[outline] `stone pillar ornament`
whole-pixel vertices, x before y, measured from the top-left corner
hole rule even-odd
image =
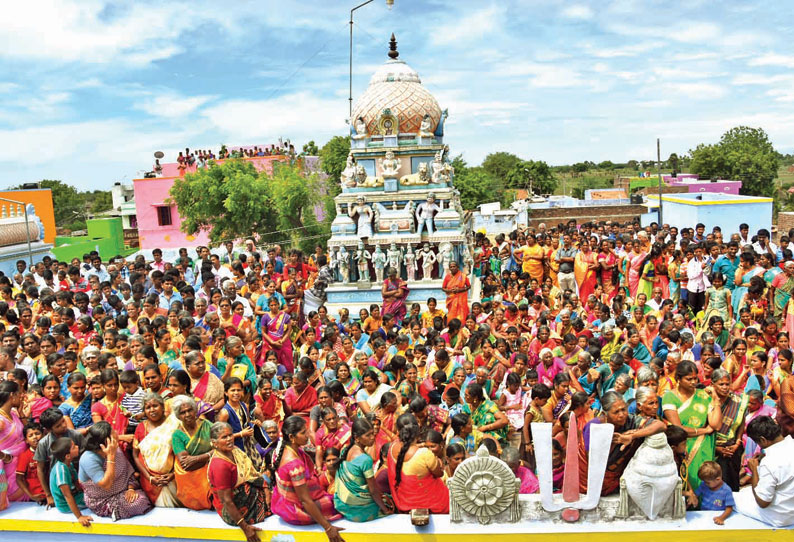
[[[502,522],[518,522],[520,518],[519,494],[521,482],[506,463],[490,455],[485,446],[480,446],[474,456],[463,461],[457,468],[453,476],[447,481],[450,497],[450,522],[463,522],[465,516],[474,518],[481,524],[485,525],[498,518]],[[507,518],[500,517],[506,512]]]

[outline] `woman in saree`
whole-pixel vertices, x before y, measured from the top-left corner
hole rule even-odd
[[[575,365],[577,361],[578,355],[583,349],[577,344],[577,337],[572,333],[566,333],[562,339],[562,344],[552,349],[552,352],[555,358],[558,358],[568,365]]]
[[[658,287],[662,289],[663,298],[666,299],[670,297],[668,270],[669,255],[668,254],[668,248],[659,246],[658,255],[651,260],[654,266],[654,279],[653,286],[654,288]]]
[[[508,426],[509,422],[507,417],[504,412],[500,411],[497,405],[486,396],[481,385],[474,381],[469,384],[466,388],[464,394],[466,405],[463,410],[470,414],[473,426],[480,438],[489,437],[495,440],[504,442],[507,438]]]
[[[193,398],[197,405],[198,411],[198,416],[203,417],[215,415],[211,404],[206,403],[193,397],[191,392],[192,386],[191,380],[189,374],[183,370],[176,371],[172,371],[167,380],[167,387],[169,394],[162,393],[160,394],[165,400],[165,411],[167,416],[172,413],[172,402],[175,397],[183,395]]]
[[[248,406],[244,400],[245,393],[242,381],[236,377],[229,377],[224,382],[226,401],[223,407],[216,417],[217,421],[227,423],[234,430],[234,445],[248,455],[254,467],[258,472],[262,467],[262,456],[257,452],[254,436],[254,427]]]
[[[155,351],[157,355],[159,364],[163,364],[172,369],[181,369],[182,367],[179,361],[179,355],[177,351],[171,348],[172,341],[172,337],[168,330],[164,328],[158,331],[155,335]]]
[[[207,418],[213,418],[224,405],[224,393],[223,382],[208,370],[206,361],[199,351],[192,351],[184,356],[185,364],[187,372],[190,377],[192,393],[195,398],[213,406],[212,411],[204,414]]]
[[[272,382],[269,379],[263,378],[259,381],[258,392],[254,397],[256,405],[253,412],[253,416],[257,421],[262,422],[269,420],[275,422],[279,427],[284,417],[284,411],[281,398],[274,391]]]
[[[424,446],[420,433],[420,426],[413,414],[403,414],[397,420],[395,426],[399,438],[389,447],[387,458],[389,487],[397,511],[406,512],[419,508],[427,508],[431,513],[444,514],[449,513],[449,491],[443,480],[444,470],[442,461],[434,455],[430,449]]]
[[[342,518],[340,514],[335,510],[332,496],[322,489],[312,459],[302,448],[309,442],[308,425],[303,418],[296,416],[289,416],[282,425],[281,438],[274,452],[275,485],[271,503],[271,511],[289,524],[298,525],[308,525],[316,523],[323,527],[329,542],[342,542],[339,530],[329,522]]]
[[[146,494],[141,490],[133,468],[120,448],[116,431],[107,422],[101,421],[92,426],[86,434],[84,452],[80,458],[78,479],[83,487],[86,504],[95,515],[102,517],[109,517],[114,520],[125,519],[145,514],[152,508],[152,504]]]
[[[83,374],[76,371],[67,377],[67,383],[70,396],[58,407],[64,414],[68,428],[77,430],[84,434],[93,422],[91,411],[92,403],[92,396],[86,394],[87,384],[87,379]]]
[[[752,278],[756,276],[762,276],[765,271],[762,267],[756,265],[756,257],[754,253],[750,251],[743,251],[740,255],[740,264],[735,273],[735,277],[734,281],[735,287],[731,294],[733,310],[734,315],[740,314],[740,308],[742,308],[742,302],[746,295]]]
[[[653,418],[646,418],[636,414],[629,414],[625,400],[616,391],[608,391],[601,396],[602,415],[589,421],[584,427],[579,444],[579,488],[582,493],[587,492],[588,462],[590,443],[590,430],[593,424],[608,423],[614,425],[614,432],[608,458],[601,494],[608,495],[618,490],[620,485],[620,478],[629,462],[645,437],[663,432],[666,426],[664,422]]]
[[[344,362],[340,362],[335,369],[336,380],[342,384],[348,396],[354,396],[360,386],[360,382],[356,378],[352,376],[350,368],[348,364]]]
[[[309,422],[311,409],[318,404],[317,392],[315,387],[309,385],[309,380],[307,376],[304,372],[300,371],[294,375],[292,386],[285,392],[283,403],[285,416],[297,416],[303,418],[307,423]]]
[[[175,416],[166,417],[163,398],[157,394],[148,391],[143,399],[143,405],[145,418],[137,427],[134,436],[132,458],[141,475],[140,479],[141,487],[155,506],[172,508],[181,506],[177,498],[177,489],[174,472],[174,458],[171,447],[171,438],[179,423]]]
[[[225,383],[229,377],[234,377],[239,378],[243,383],[245,397],[250,398],[257,388],[257,381],[256,370],[250,358],[245,351],[243,341],[239,336],[233,336],[226,339],[224,347],[224,356],[217,361],[217,365],[218,371],[222,373],[220,380]]]
[[[730,376],[724,369],[715,369],[711,376],[712,387],[721,400],[722,420],[720,428],[716,430],[715,443],[715,454],[717,463],[721,466],[723,480],[734,492],[739,490],[740,473],[744,448],[742,442],[749,396],[745,394],[738,394],[731,391],[731,381]]]
[[[658,245],[654,245],[643,261],[640,266],[640,278],[637,291],[637,297],[640,294],[645,294],[646,300],[652,298],[652,294],[654,283],[656,279],[655,274],[655,267],[653,261],[658,257],[661,250]]]
[[[223,422],[215,422],[210,429],[210,440],[213,451],[209,462],[207,471],[209,486],[213,496],[213,506],[227,525],[239,526],[248,542],[259,542],[258,528],[252,525],[262,522],[271,514],[268,505],[270,498],[270,490],[259,471],[252,463],[250,457],[235,445],[234,429],[228,424]]]
[[[597,256],[592,250],[589,243],[586,241],[581,244],[580,251],[576,254],[574,261],[574,274],[576,282],[578,286],[578,294],[580,299],[586,299],[593,294],[598,283],[597,281],[598,275],[597,271],[600,267],[598,263]]]
[[[638,294],[643,267],[645,263],[647,255],[642,249],[639,241],[629,242],[626,247],[631,249],[626,257],[628,264],[628,279],[629,297],[634,299]]]
[[[682,266],[683,255],[680,250],[675,250],[672,255],[672,259],[668,266],[667,270],[669,282],[669,299],[673,301],[676,305],[680,299],[681,287],[682,270],[685,270],[685,266]]]
[[[16,479],[17,464],[20,456],[27,447],[25,440],[25,433],[23,424],[17,412],[22,403],[24,392],[16,382],[10,381],[0,382],[0,458],[4,465],[2,466],[7,474],[7,491],[0,492],[0,496],[7,497],[7,501],[17,501],[28,500],[27,496],[19,486]]]
[[[350,444],[341,451],[340,462],[336,475],[336,490],[334,494],[334,506],[348,521],[365,522],[390,514],[394,511],[394,505],[390,497],[382,493],[375,481],[375,476],[373,458],[365,451],[375,444],[376,437],[373,425],[365,418],[358,418],[353,422]]]
[[[171,440],[172,449],[176,460],[174,464],[174,471],[177,490],[177,499],[186,507],[193,510],[203,510],[210,509],[210,490],[207,477],[207,467],[211,454],[210,434],[211,422],[198,417],[196,403],[192,398],[181,395],[174,398],[172,402],[174,415],[180,423],[174,431]]]
[[[569,375],[566,371],[565,373],[559,373],[554,376],[551,396],[546,403],[541,409],[541,413],[545,421],[551,423],[557,421],[561,415],[568,411],[571,405],[572,394],[570,389],[571,385],[571,380]]]
[[[398,277],[398,269],[391,267],[388,270],[388,275],[382,287],[381,291],[383,299],[382,310],[383,314],[392,314],[396,322],[401,322],[405,316],[407,311],[406,300],[409,292],[407,283]]]
[[[300,281],[295,267],[289,267],[284,270],[288,277],[281,285],[283,296],[285,300],[285,309],[292,319],[300,326],[302,325],[304,320],[302,312],[303,287]]]
[[[292,343],[290,337],[292,331],[293,323],[292,317],[285,311],[281,309],[281,305],[278,299],[273,295],[269,300],[268,306],[270,311],[262,316],[260,320],[260,331],[263,341],[278,355],[279,365],[282,365],[290,373],[294,371]]]
[[[794,292],[794,261],[788,261],[784,263],[783,272],[774,277],[771,283],[773,291],[773,299],[774,317],[781,323],[786,307]]]
[[[355,399],[359,406],[359,410],[363,415],[374,411],[380,403],[382,395],[392,389],[389,385],[381,382],[376,372],[371,369],[367,369],[362,375],[361,379],[362,383],[362,387],[357,393]]]
[[[442,287],[443,292],[447,295],[446,302],[447,316],[448,321],[456,318],[463,322],[465,321],[469,313],[468,292],[471,287],[470,281],[460,269],[457,262],[453,261],[449,263],[448,271],[444,276]]]
[[[695,388],[698,384],[697,367],[693,362],[685,360],[677,365],[675,373],[677,387],[663,394],[662,403],[663,415],[668,423],[681,427],[688,433],[686,466],[688,490],[695,490],[701,483],[697,473],[702,462],[714,460],[715,444],[715,433],[722,427],[722,400],[713,388],[710,396],[705,390]]]
[[[105,421],[109,423],[115,432],[119,435],[122,451],[126,451],[133,439],[133,435],[127,435],[126,430],[128,426],[130,413],[122,405],[122,400],[124,397],[124,393],[119,393],[120,385],[118,373],[115,369],[105,369],[101,371],[100,377],[105,393],[104,397],[93,404],[91,409],[92,417],[94,423]]]
[[[618,268],[619,260],[614,251],[614,242],[607,239],[603,239],[600,244],[597,260],[600,267],[599,273],[600,277],[600,282],[604,294],[603,299],[598,300],[609,305],[616,294],[619,292],[618,283]]]
[[[552,351],[557,347],[557,343],[551,336],[551,331],[549,327],[544,325],[538,327],[537,335],[530,343],[528,353],[529,368],[535,368],[540,362],[540,354],[544,349],[548,349]]]

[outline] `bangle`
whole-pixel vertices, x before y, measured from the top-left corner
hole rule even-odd
[[[241,522],[243,522],[245,519],[245,517],[242,517],[235,523],[239,526]]]
[[[326,532],[327,532],[334,527],[332,526],[334,525],[330,525],[330,523],[328,527],[324,529],[325,531]]]
[[[114,464],[115,462],[115,460],[107,460],[106,462],[109,464]]]

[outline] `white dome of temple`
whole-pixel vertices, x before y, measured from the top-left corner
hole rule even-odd
[[[436,99],[422,84],[418,73],[403,61],[397,58],[396,42],[392,34],[390,59],[374,73],[366,90],[358,99],[354,105],[351,122],[356,123],[361,117],[366,125],[368,135],[378,134],[378,122],[383,111],[388,108],[398,119],[400,133],[418,133],[425,115],[429,116],[431,131],[435,131],[441,118],[442,112]]]

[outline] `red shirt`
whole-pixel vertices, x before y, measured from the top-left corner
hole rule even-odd
[[[15,473],[23,475],[32,494],[37,495],[44,495],[43,489],[37,474],[37,462],[33,458],[34,453],[28,447],[20,454]]]

